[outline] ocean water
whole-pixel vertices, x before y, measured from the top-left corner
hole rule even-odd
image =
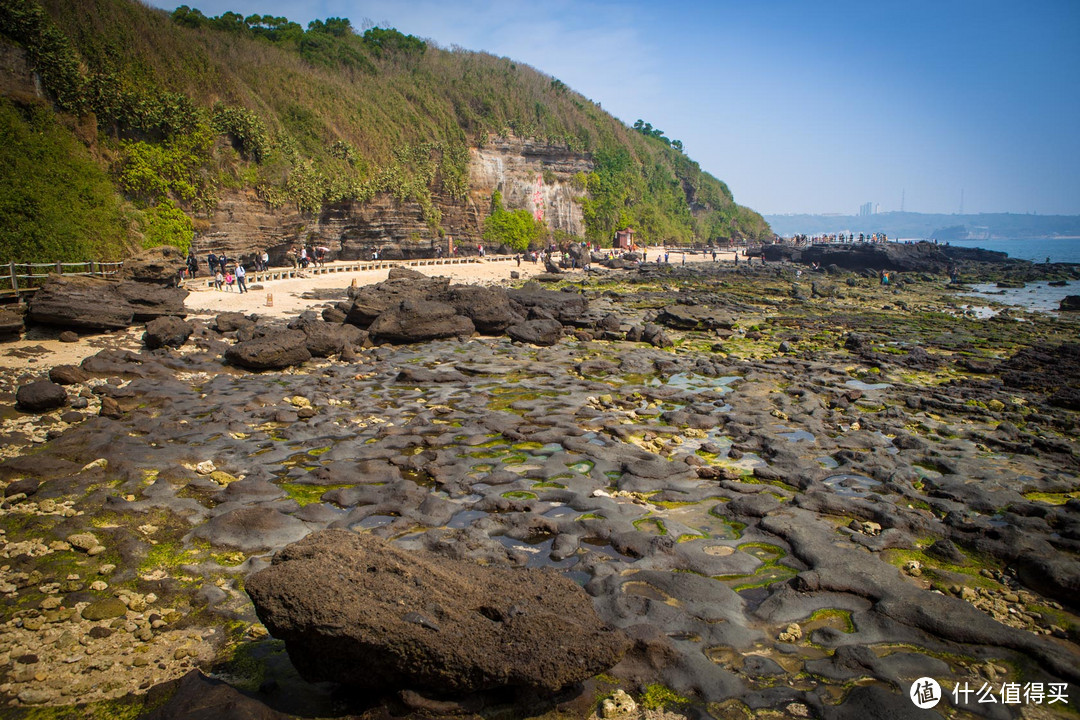
[[[1045,281],[1026,283],[1023,288],[998,288],[995,283],[976,284],[971,286],[972,292],[959,295],[986,301],[992,301],[1029,310],[1054,314],[1058,312],[1061,300],[1066,296],[1080,294],[1080,281],[1070,281],[1065,287],[1052,287]],[[988,317],[995,314],[988,306],[967,306],[981,317]]]
[[[977,247],[994,251],[1005,252],[1012,258],[1040,262],[1044,262],[1048,256],[1052,262],[1080,263],[1080,238],[1005,238],[997,239],[952,241],[951,244],[963,247]]]

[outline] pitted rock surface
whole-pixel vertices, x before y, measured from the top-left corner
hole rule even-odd
[[[601,672],[618,662],[628,643],[623,635],[598,619],[587,595],[573,583],[553,571],[486,567],[427,554],[403,551],[372,536],[341,530],[324,530],[276,553],[272,566],[247,578],[246,588],[261,619],[274,636],[284,640],[296,668],[309,680],[333,680],[354,688],[384,693],[408,687],[441,695],[457,695],[503,687],[537,689],[552,692]]]

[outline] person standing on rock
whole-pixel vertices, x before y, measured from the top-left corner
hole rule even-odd
[[[217,257],[214,252],[211,251],[207,256],[208,270],[211,275],[216,275],[218,270],[218,262]]]
[[[238,263],[236,267],[236,281],[238,289],[240,293],[247,293],[246,278],[247,271],[242,263]]]

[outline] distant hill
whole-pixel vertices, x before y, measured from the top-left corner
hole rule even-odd
[[[585,159],[592,170],[577,177],[585,237],[607,243],[616,229],[632,226],[641,240],[687,242],[770,235],[762,216],[735,203],[727,185],[706,173],[673,142],[644,122],[630,128],[560,81],[530,67],[486,53],[443,49],[389,27],[357,31],[347,19],[329,18],[302,27],[281,17],[228,13],[212,18],[184,5],[171,14],[131,0],[4,0],[0,5],[0,87],[0,245],[0,261],[122,256],[134,243],[187,245],[194,231],[204,230],[224,193],[250,193],[271,208],[285,208],[316,220],[334,207],[354,207],[385,196],[420,206],[428,234],[441,236],[445,213],[460,215],[470,188],[469,151],[506,136],[560,147]]]
[[[890,237],[952,240],[1009,238],[1080,237],[1080,216],[995,213],[961,215],[955,214],[928,214],[905,212],[889,212],[866,216],[832,215],[768,215],[764,217],[775,233],[784,236],[799,234],[813,235],[844,232],[873,234],[885,232]]]

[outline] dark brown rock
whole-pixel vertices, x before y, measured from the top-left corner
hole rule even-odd
[[[47,282],[35,293],[29,304],[28,319],[35,323],[87,330],[109,330],[126,328],[132,324],[134,312],[131,306],[118,290],[118,284],[98,278],[75,276],[51,276]]]
[[[77,366],[69,364],[65,364],[52,367],[49,372],[49,380],[60,385],[72,385],[84,382],[90,378],[89,374],[81,368]]]
[[[356,689],[387,693],[406,688],[443,697],[505,687],[553,692],[594,675],[616,664],[628,645],[624,635],[600,622],[587,595],[571,581],[550,570],[483,567],[469,562],[402,550],[371,535],[336,529],[317,532],[277,553],[271,567],[249,576],[245,585],[260,618],[274,637],[284,640],[292,662],[302,676],[311,681],[332,680]]]
[[[579,320],[588,310],[588,304],[586,298],[580,294],[566,292],[545,290],[535,283],[531,282],[519,289],[507,291],[511,301],[519,307],[524,315],[533,310],[542,310],[550,317],[554,318],[565,324],[572,324]]]
[[[543,346],[549,346],[557,344],[562,334],[562,325],[559,321],[552,319],[536,319],[514,324],[507,328],[506,333],[512,340]]]
[[[17,407],[22,410],[29,412],[44,412],[68,405],[68,398],[65,389],[60,385],[49,380],[40,380],[19,387],[16,394]]]
[[[454,307],[445,303],[422,300],[409,299],[401,302],[398,306],[384,312],[371,323],[368,330],[374,342],[412,343],[451,337],[460,337],[472,335],[475,329],[471,319],[456,314]]]
[[[8,310],[0,310],[0,338],[7,339],[13,339],[19,336],[24,330],[24,323],[22,315]]]
[[[162,285],[175,285],[179,271],[185,267],[185,255],[177,248],[170,246],[161,246],[145,250],[125,260],[120,276],[121,280]]]
[[[286,720],[290,716],[272,709],[257,700],[247,696],[222,681],[207,677],[198,670],[193,670],[174,683],[176,689],[152,687],[148,697],[171,692],[168,700],[161,704],[147,702],[147,706],[156,706],[152,712],[145,716],[146,720]]]
[[[234,365],[253,370],[281,369],[302,364],[311,358],[311,354],[307,348],[307,335],[301,330],[286,330],[242,342],[229,348],[225,354],[226,360]]]
[[[194,325],[180,318],[172,316],[164,316],[148,322],[143,337],[143,341],[149,349],[155,349],[163,347],[179,348],[185,343],[194,330]]]
[[[501,334],[510,325],[525,319],[512,309],[508,295],[504,289],[465,285],[456,285],[449,288],[448,301],[455,309],[457,313],[471,319],[477,331],[484,334]]]
[[[186,289],[143,282],[122,282],[117,285],[117,290],[131,307],[134,322],[144,322],[165,316],[186,317],[187,311],[184,301],[189,293]]]

